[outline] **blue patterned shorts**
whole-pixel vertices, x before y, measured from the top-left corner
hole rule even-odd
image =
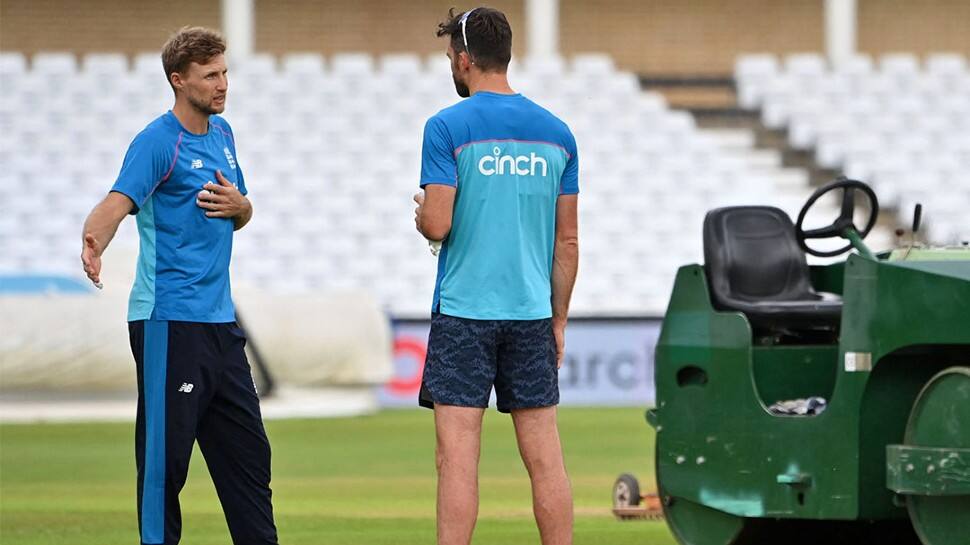
[[[433,408],[435,404],[487,408],[492,386],[496,390],[497,407],[500,412],[557,405],[559,401],[558,375],[555,340],[550,319],[530,320],[477,320],[454,317],[437,313],[433,315],[419,403],[423,407]]]

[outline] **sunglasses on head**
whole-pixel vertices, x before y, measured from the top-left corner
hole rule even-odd
[[[466,12],[465,12],[460,20],[460,22],[465,50],[471,60],[472,56],[469,49],[466,28],[467,21],[470,16],[477,8],[474,8]],[[474,63],[473,59],[472,61],[473,65]]]

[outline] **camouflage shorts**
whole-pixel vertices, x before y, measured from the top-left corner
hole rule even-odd
[[[555,340],[550,319],[530,320],[476,320],[433,314],[427,356],[419,399],[420,406],[433,408],[435,404],[486,408],[488,404],[492,387],[495,388],[498,411],[505,412],[518,409],[553,406],[559,403],[558,375]]]

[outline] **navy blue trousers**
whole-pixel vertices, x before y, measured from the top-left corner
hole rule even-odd
[[[224,511],[234,545],[276,545],[278,541],[272,512],[270,482],[270,447],[263,425],[256,390],[244,349],[246,341],[243,331],[234,323],[217,324],[148,320],[129,322],[131,347],[137,364],[138,398],[136,429],[136,458],[138,474],[138,512],[141,543],[145,545],[176,545],[181,538],[181,514],[178,496],[184,484],[194,443],[198,442]]]

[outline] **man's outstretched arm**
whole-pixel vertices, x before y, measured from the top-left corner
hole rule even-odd
[[[561,367],[565,348],[564,337],[570,301],[577,274],[579,257],[578,236],[578,195],[560,195],[557,200],[555,241],[552,274],[552,322],[557,345],[557,360]]]
[[[100,286],[101,256],[113,238],[121,222],[131,211],[134,205],[130,198],[121,193],[112,191],[90,212],[84,224],[82,235],[82,247],[81,258],[84,270],[88,278],[96,285]]]

